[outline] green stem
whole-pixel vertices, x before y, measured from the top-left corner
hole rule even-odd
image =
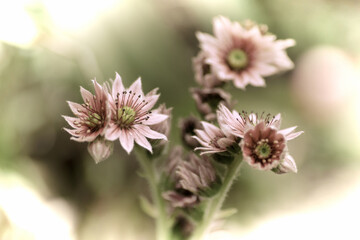
[[[241,165],[242,160],[241,156],[237,156],[233,161],[228,167],[228,170],[221,187],[217,195],[212,199],[208,202],[203,218],[202,222],[198,225],[191,237],[190,240],[201,240],[207,230],[209,225],[214,219],[216,214],[221,208],[233,182],[238,175]]]
[[[153,163],[154,159],[150,160],[146,155],[145,151],[137,149],[136,154],[138,160],[143,171],[144,176],[147,180],[149,184],[152,199],[155,205],[157,210],[156,225],[156,240],[169,240],[169,230],[170,228],[165,206],[164,201],[161,195],[161,191],[158,185],[158,180]]]

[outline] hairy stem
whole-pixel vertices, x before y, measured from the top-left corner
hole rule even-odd
[[[241,165],[242,160],[241,156],[237,156],[233,161],[228,167],[228,171],[227,172],[222,185],[217,195],[212,199],[208,202],[203,218],[202,222],[197,226],[190,239],[191,240],[201,240],[207,231],[209,226],[214,219],[216,215],[221,208],[223,204],[229,190],[234,181],[238,175]]]
[[[142,169],[144,176],[149,184],[152,199],[157,211],[156,222],[156,240],[170,240],[169,228],[170,230],[170,222],[167,216],[164,201],[161,195],[160,185],[158,184],[159,180],[156,174],[155,168],[153,162],[154,164],[154,159],[151,160],[146,156],[145,151],[138,149],[137,148],[136,155]]]

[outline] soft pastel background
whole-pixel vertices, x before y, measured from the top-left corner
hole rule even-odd
[[[147,184],[137,175],[138,167],[133,155],[127,156],[117,142],[113,156],[97,166],[87,152],[86,146],[69,140],[69,136],[62,128],[67,125],[61,115],[71,115],[65,100],[80,101],[79,85],[91,90],[90,79],[95,78],[100,82],[113,78],[118,71],[127,86],[141,75],[145,92],[159,86],[161,94],[160,101],[174,107],[173,127],[171,145],[179,143],[178,118],[197,113],[187,90],[194,85],[191,59],[198,52],[198,43],[195,37],[195,31],[212,32],[212,18],[220,14],[239,21],[249,19],[268,25],[270,30],[280,38],[294,38],[298,44],[287,52],[297,65],[293,71],[267,78],[267,88],[247,87],[246,92],[227,86],[238,103],[236,109],[283,113],[283,127],[297,125],[306,133],[289,143],[289,148],[298,165],[299,173],[278,176],[270,172],[259,172],[244,165],[241,176],[233,187],[225,206],[239,209],[210,239],[360,239],[358,228],[360,220],[360,44],[360,2],[356,0],[304,0],[300,1],[274,0],[110,0],[100,1],[78,0],[0,0],[0,240],[96,240],[125,240],[152,239],[154,228],[153,220],[139,209],[139,194],[147,195]]]

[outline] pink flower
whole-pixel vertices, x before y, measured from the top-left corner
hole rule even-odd
[[[280,113],[273,117],[269,115],[264,116],[260,116],[253,114],[247,115],[244,111],[242,115],[235,111],[231,112],[224,105],[220,105],[218,112],[218,121],[224,132],[238,137],[243,138],[240,144],[243,154],[243,159],[251,166],[260,170],[266,170],[275,169],[277,173],[283,173],[291,171],[296,172],[297,170],[295,162],[291,156],[287,153],[287,141],[291,140],[299,136],[304,131],[294,132],[296,126],[280,130],[281,117]]]
[[[280,133],[275,129],[269,126],[266,126],[263,121],[258,124],[252,129],[248,130],[245,134],[244,138],[241,143],[241,146],[244,160],[251,166],[257,169],[262,170],[270,170],[274,168],[280,164],[280,160],[284,158],[283,157],[285,152],[286,142],[284,135]]]
[[[280,127],[281,119],[280,113],[274,117],[270,117],[270,115],[263,117],[258,118],[257,114],[252,113],[248,115],[245,111],[241,114],[234,110],[231,112],[227,107],[220,103],[217,113],[217,119],[222,130],[228,135],[233,135],[238,137],[243,138],[246,131],[256,125],[262,121],[265,121],[266,125],[269,125],[278,128]]]
[[[193,137],[203,146],[195,148],[195,150],[199,150],[202,151],[199,155],[206,154],[210,154],[228,151],[228,147],[232,146],[235,142],[235,137],[232,135],[225,135],[223,131],[217,127],[209,123],[202,121],[201,123],[203,127],[204,130],[198,130],[200,129],[195,130],[196,136]]]
[[[91,142],[95,140],[98,136],[104,135],[109,118],[109,108],[107,102],[107,98],[108,94],[106,90],[95,81],[97,80],[93,80],[95,91],[95,95],[94,95],[85,89],[81,87],[80,90],[83,99],[85,103],[84,104],[80,104],[68,101],[69,106],[76,117],[63,116],[64,118],[69,124],[73,129],[63,128],[72,135],[71,139],[80,142]]]
[[[246,124],[246,120],[238,113],[234,109],[232,113],[227,107],[222,104],[220,104],[218,109],[217,112],[217,119],[220,126],[224,133],[228,135],[232,135],[243,138]]]
[[[135,142],[149,151],[152,152],[152,146],[146,138],[155,139],[167,139],[165,135],[151,129],[148,125],[153,125],[164,121],[168,116],[164,114],[154,113],[150,111],[156,103],[159,97],[156,93],[158,89],[155,89],[146,95],[143,94],[141,80],[139,77],[128,89],[125,89],[122,83],[121,77],[116,72],[116,77],[113,83],[110,101],[111,115],[111,120],[104,136],[109,140],[119,139],[122,146],[128,154],[132,151]]]
[[[225,81],[232,80],[236,87],[243,89],[249,84],[256,86],[266,86],[263,77],[272,75],[281,71],[291,69],[293,64],[286,54],[285,49],[295,45],[294,39],[280,40],[276,40],[276,36],[269,33],[264,33],[263,27],[253,24],[248,24],[242,25],[237,22],[232,22],[225,17],[219,16],[213,20],[214,33],[215,37],[204,33],[197,33],[197,37],[200,42],[200,47],[207,57],[206,62],[211,65],[211,68],[220,80]]]

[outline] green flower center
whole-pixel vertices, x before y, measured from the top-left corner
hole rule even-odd
[[[261,159],[265,159],[269,157],[271,154],[272,150],[268,143],[264,142],[261,142],[256,146],[255,151],[256,155]]]
[[[248,65],[248,57],[246,53],[243,50],[239,49],[234,49],[230,51],[227,57],[227,61],[229,65],[232,69],[239,70],[243,69],[244,68]]]
[[[102,117],[98,114],[94,112],[92,113],[90,113],[84,122],[85,122],[85,123],[88,127],[93,129],[101,125],[102,125],[103,121],[102,122]]]
[[[117,113],[118,123],[121,127],[127,127],[131,125],[135,120],[135,116],[136,114],[135,110],[130,107],[126,106],[119,108]]]

